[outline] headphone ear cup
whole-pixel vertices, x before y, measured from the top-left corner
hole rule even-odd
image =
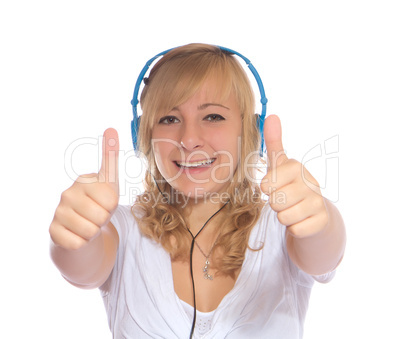
[[[140,122],[141,116],[137,118],[135,116],[134,118],[131,122],[131,127],[132,137],[133,147],[136,152],[138,151],[139,142],[138,138],[139,132]]]
[[[264,117],[260,114],[256,113],[256,125],[258,132],[259,130],[260,138],[260,143],[261,141],[260,148],[260,155],[262,158],[264,151],[265,153],[265,149],[264,132]]]

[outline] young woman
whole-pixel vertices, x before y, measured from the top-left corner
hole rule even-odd
[[[139,150],[147,159],[149,166],[145,179],[145,190],[132,207],[118,206],[117,156],[119,151],[117,132],[111,129],[105,131],[102,166],[99,173],[81,176],[62,196],[50,229],[52,241],[51,255],[62,274],[70,283],[82,288],[100,288],[105,304],[111,330],[115,338],[245,338],[301,338],[310,292],[314,281],[327,282],[334,276],[334,270],[341,260],[345,246],[345,230],[340,214],[334,206],[321,195],[318,183],[300,163],[286,157],[282,146],[280,122],[278,116],[268,116],[264,126],[264,137],[270,164],[261,182],[256,179],[259,156],[260,138],[256,123],[253,94],[247,76],[234,56],[215,46],[193,44],[171,50],[158,61],[151,71],[141,95],[142,114],[139,135]],[[268,202],[263,200],[261,192],[268,196]]]

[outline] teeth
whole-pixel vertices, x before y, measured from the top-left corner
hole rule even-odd
[[[179,166],[184,167],[190,167],[192,168],[202,166],[209,165],[214,162],[215,159],[208,159],[210,160],[206,160],[194,162],[176,162]]]

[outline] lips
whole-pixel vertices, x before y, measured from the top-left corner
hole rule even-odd
[[[196,168],[207,167],[211,165],[216,159],[217,158],[210,158],[212,159],[207,159],[196,161],[187,162],[181,161],[175,161],[175,163],[178,167],[183,168]]]

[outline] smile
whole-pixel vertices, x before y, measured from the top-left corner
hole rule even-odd
[[[214,158],[212,159],[208,159],[199,161],[189,162],[185,162],[175,161],[176,165],[182,168],[195,168],[208,166],[212,164],[216,159]]]

